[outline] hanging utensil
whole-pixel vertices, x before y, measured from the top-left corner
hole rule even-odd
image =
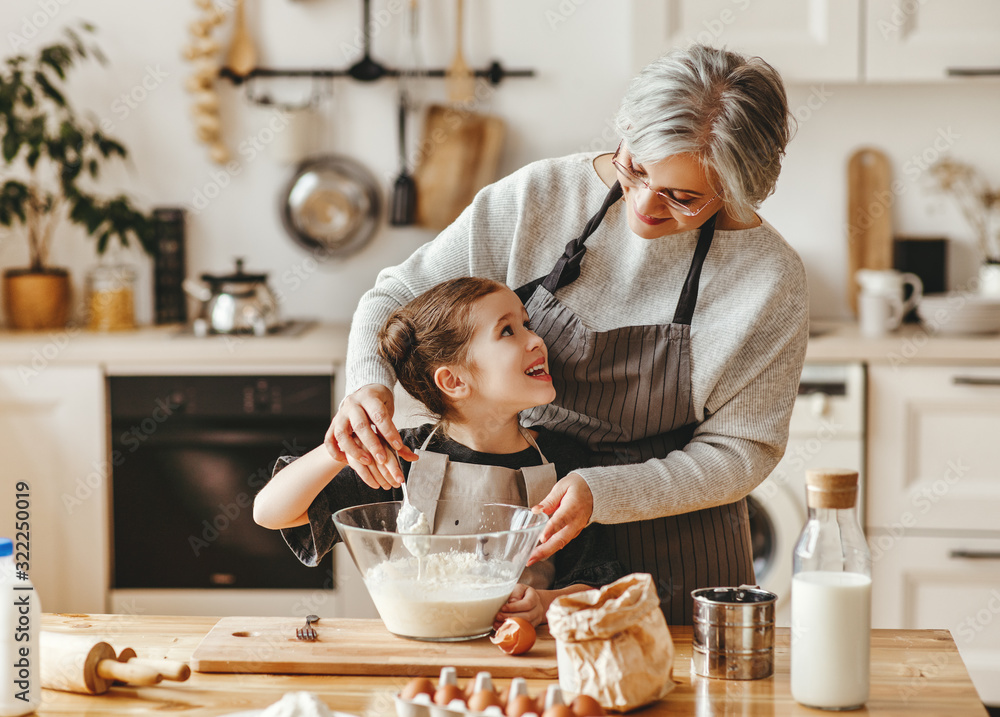
[[[382,65],[371,58],[370,51],[371,38],[370,33],[370,0],[363,0],[363,58],[348,69],[348,74],[353,78],[360,81],[371,82],[379,79],[387,73],[387,69]]]
[[[256,53],[245,20],[243,0],[236,0],[235,9],[235,27],[227,58],[227,65],[234,74],[242,77],[247,75],[256,67]]]
[[[446,69],[446,82],[449,99],[453,102],[469,103],[474,99],[474,77],[471,69],[465,60],[462,47],[462,38],[464,7],[464,0],[456,0],[456,46],[455,55],[450,66]]]
[[[408,171],[406,147],[406,117],[408,109],[407,91],[401,87],[399,94],[398,118],[400,174],[395,181],[391,203],[390,216],[390,224],[397,226],[403,226],[412,225],[415,220],[417,197],[417,190],[415,181]]]

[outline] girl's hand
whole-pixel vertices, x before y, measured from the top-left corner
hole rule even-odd
[[[537,626],[545,620],[545,606],[538,592],[534,589],[522,584],[517,584],[512,594],[495,618],[493,627],[497,630],[508,617],[520,617],[530,622],[533,626]]]
[[[369,384],[357,390],[343,400],[325,436],[324,444],[334,460],[348,463],[369,487],[388,489],[400,486],[403,481],[403,474],[398,462],[388,446],[394,446],[402,459],[415,461],[418,457],[404,445],[398,431],[392,421],[394,410],[393,391],[380,384]]]
[[[531,565],[541,560],[548,558],[564,547],[588,525],[593,511],[593,495],[585,480],[579,474],[571,473],[557,482],[550,492],[533,511],[546,513],[550,518],[539,539],[539,544],[530,555],[527,565]]]

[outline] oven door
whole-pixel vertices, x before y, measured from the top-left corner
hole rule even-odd
[[[323,442],[325,425],[314,418],[299,421],[286,419],[279,421],[227,420],[224,427],[210,420],[170,419],[148,431],[127,421],[112,424],[113,528],[114,537],[113,588],[331,588],[332,557],[328,556],[322,569],[304,567],[288,549],[279,533],[257,526],[252,517],[252,502],[259,489],[266,483],[278,455],[306,451]]]

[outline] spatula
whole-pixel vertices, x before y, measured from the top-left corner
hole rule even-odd
[[[464,5],[464,0],[456,0],[456,46],[455,55],[446,72],[446,82],[449,99],[453,102],[468,103],[474,99],[474,76],[471,69],[466,62],[463,53],[462,44]]]
[[[235,24],[233,36],[227,57],[227,64],[230,70],[235,74],[242,77],[248,75],[256,65],[256,53],[246,25],[243,0],[236,0],[235,9]]]

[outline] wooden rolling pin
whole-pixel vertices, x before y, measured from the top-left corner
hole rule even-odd
[[[129,662],[134,660],[138,664],[143,664],[154,668],[165,680],[178,681],[185,681],[191,676],[191,670],[187,663],[175,660],[143,658],[139,658],[135,650],[130,647],[124,647],[118,653],[117,658],[119,662]],[[116,681],[116,685],[121,683]]]
[[[164,676],[154,668],[142,663],[119,662],[113,647],[105,642],[96,642],[90,637],[43,631],[40,638],[41,682],[43,688],[87,694],[102,694],[108,690],[115,679],[131,685],[151,685],[159,683]]]

